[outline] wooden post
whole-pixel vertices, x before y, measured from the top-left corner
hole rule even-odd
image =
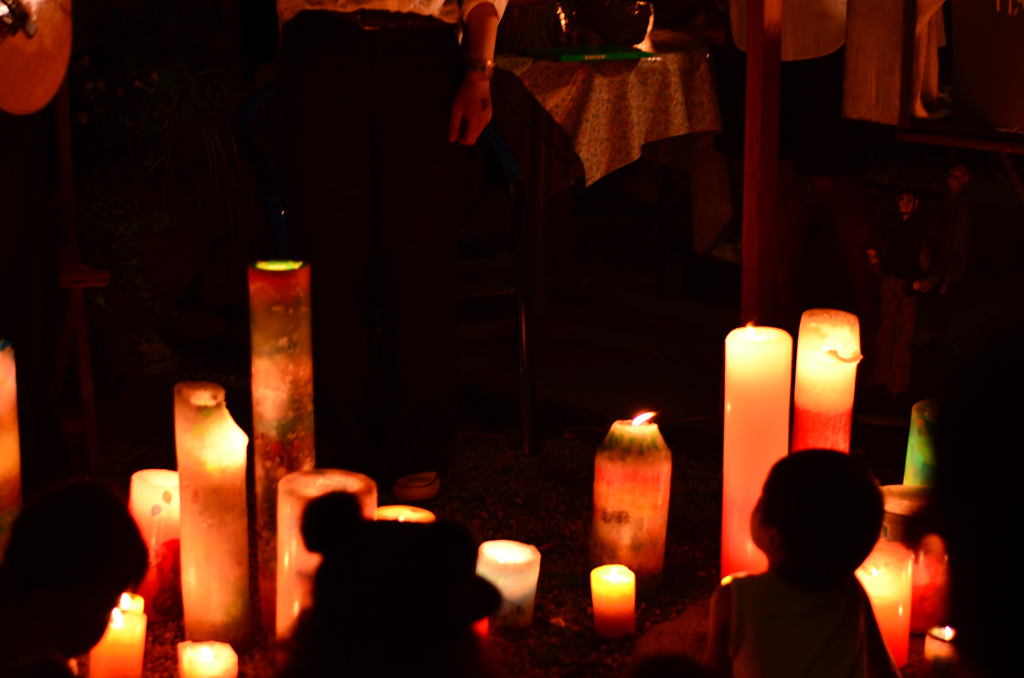
[[[778,143],[779,123],[779,94],[781,47],[782,0],[747,0],[747,64],[746,87],[743,222],[743,256],[741,321],[767,325],[773,322],[773,302],[777,208]]]

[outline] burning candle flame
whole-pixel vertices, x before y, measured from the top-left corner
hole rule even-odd
[[[199,649],[199,657],[200,661],[211,661],[214,657],[214,653],[212,649],[208,646],[204,646]]]
[[[111,622],[110,626],[115,629],[119,629],[123,628],[123,617],[120,609],[116,608],[113,608],[111,614]]]
[[[752,322],[746,325],[747,333],[747,338],[750,340],[756,340],[757,338],[756,332]]]
[[[655,412],[648,412],[639,415],[632,419],[632,426],[635,427],[648,421],[658,414]]]
[[[624,583],[630,581],[630,578],[627,573],[629,571],[625,567],[617,565],[613,565],[605,575],[603,578],[610,583],[615,584]]]
[[[119,609],[123,611],[127,611],[131,609],[132,602],[132,598],[130,594],[126,593],[122,593],[118,605]]]
[[[942,640],[947,642],[952,641],[956,634],[956,630],[949,626],[943,627],[934,627],[929,630],[929,635],[939,640]]]

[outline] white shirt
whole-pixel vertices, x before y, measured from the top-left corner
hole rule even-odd
[[[457,24],[466,18],[471,10],[479,4],[486,3],[494,5],[499,18],[502,16],[508,0],[277,0],[277,8],[280,24],[284,23],[303,10],[328,10],[342,12],[353,12],[361,9],[411,13],[435,17],[450,24]]]
[[[783,0],[782,36],[781,45],[782,61],[795,61],[823,56],[838,50],[845,42],[847,0]],[[746,51],[747,29],[747,0],[730,0],[730,23],[734,41],[740,50]]]

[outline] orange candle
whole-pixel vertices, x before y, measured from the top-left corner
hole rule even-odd
[[[246,486],[247,436],[237,425],[226,408],[223,387],[214,383],[178,383],[175,388],[175,435],[181,495],[181,576],[185,638],[241,643],[247,640],[249,620],[249,554]]]
[[[591,564],[598,565],[617,563],[624,564],[636,574],[643,593],[651,593],[660,583],[664,562],[672,468],[672,457],[656,423],[648,421],[655,413],[646,413],[633,419],[614,422],[595,457],[594,504],[591,544]]]
[[[856,315],[833,309],[811,309],[803,313],[798,336],[795,383],[792,450],[826,449],[849,453],[857,365],[862,357],[860,351],[859,320]]]
[[[377,508],[376,513],[376,521],[391,521],[417,523],[432,523],[436,521],[436,515],[428,510],[412,506],[400,505],[390,505]]]
[[[89,653],[89,678],[141,678],[143,671],[147,618],[143,610],[143,601],[141,597],[126,593],[121,596],[119,607],[113,609],[107,629],[99,642]]]
[[[590,574],[595,631],[602,638],[617,639],[635,632],[635,591],[636,579],[634,574],[628,567],[618,564],[611,564],[594,568]]]
[[[180,570],[180,505],[179,476],[176,471],[161,469],[148,469],[135,472],[130,479],[129,509],[149,550],[149,569],[138,589],[150,602],[149,615],[154,621],[164,621],[179,618],[181,613]]]
[[[924,676],[939,676],[948,675],[951,667],[958,659],[958,654],[953,643],[956,633],[952,627],[946,626],[936,626],[928,630],[925,637],[924,653]]]
[[[748,326],[731,331],[725,342],[725,400],[723,446],[722,569],[722,577],[739,572],[757,573],[767,569],[767,560],[751,539],[749,527],[750,517],[771,466],[788,453],[789,413],[792,355],[792,337],[779,328]]]
[[[299,261],[259,261],[248,269],[250,311],[252,385],[257,548],[262,617],[265,629],[273,628],[275,621],[277,546],[277,486],[282,477],[292,472],[311,469],[315,467],[310,272],[309,264]]]
[[[899,543],[880,540],[856,573],[870,600],[882,636],[897,666],[901,667],[907,663],[911,620],[913,552]]]
[[[17,400],[16,371],[14,349],[8,341],[0,339],[0,560],[2,560],[5,545],[10,527],[21,506],[20,445]]]
[[[236,653],[229,644],[214,641],[197,643],[185,641],[178,644],[178,656],[179,678],[237,678],[238,672],[238,658]]]

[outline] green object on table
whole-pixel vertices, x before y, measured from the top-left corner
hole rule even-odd
[[[635,48],[616,45],[602,45],[600,46],[565,46],[542,48],[531,48],[524,51],[526,55],[537,58],[551,61],[566,62],[641,59],[651,54]]]
[[[904,485],[933,486],[936,480],[936,467],[934,434],[940,411],[940,403],[937,399],[918,401],[912,408],[910,430],[908,441],[904,480]]]

